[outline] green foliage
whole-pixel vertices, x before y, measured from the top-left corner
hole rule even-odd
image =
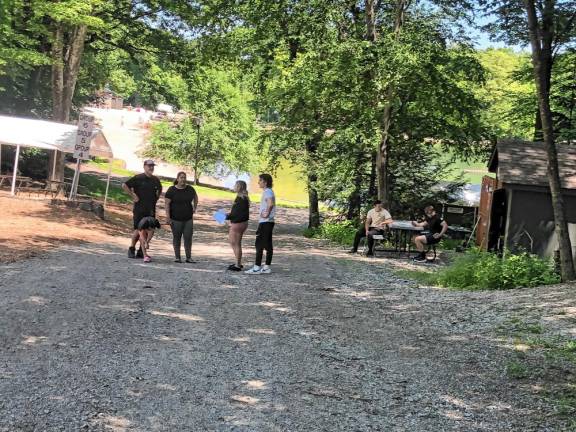
[[[355,224],[351,221],[344,221],[342,222],[325,222],[318,228],[308,228],[303,233],[304,236],[310,238],[320,238],[328,240],[338,244],[350,246],[352,244],[357,228]]]
[[[519,287],[531,287],[541,285],[560,283],[560,276],[556,273],[552,262],[527,253],[521,253],[516,255],[508,254],[501,258],[494,254],[474,249],[466,252],[463,256],[459,257],[448,267],[437,274],[436,283],[445,287],[476,290],[481,289],[509,289]]]
[[[540,389],[541,396],[553,407],[553,414],[566,420],[570,426],[567,430],[572,430],[576,423],[573,419],[576,412],[576,386],[568,379],[576,369],[576,341],[561,335],[546,335],[548,329],[541,324],[514,316],[502,324],[498,333],[504,338],[503,342],[514,346],[514,357],[506,363],[505,368],[507,375],[511,378],[518,380],[529,380],[527,384],[537,384]]]
[[[537,107],[537,103],[535,95],[535,87],[532,76],[528,74],[518,73],[530,67],[530,59],[528,54],[515,52],[511,49],[495,49],[491,48],[478,53],[478,57],[488,74],[486,85],[478,89],[478,95],[486,104],[486,108],[483,114],[486,122],[489,126],[493,135],[499,138],[511,138],[532,139],[534,131],[534,118]]]
[[[394,272],[397,276],[404,278],[414,280],[422,284],[431,286],[437,284],[437,278],[434,272],[423,270],[410,270],[404,269],[402,270],[398,270]]]
[[[106,190],[106,180],[86,173],[81,173],[79,180],[78,193],[102,200],[104,199]],[[113,202],[122,203],[132,203],[132,197],[125,193],[122,187],[110,184],[108,195],[108,200]],[[67,167],[65,169],[65,176],[71,179],[74,175],[74,170]]]
[[[193,77],[187,88],[189,95],[188,106],[193,112],[200,113],[204,121],[199,130],[189,117],[176,125],[166,121],[153,125],[150,148],[146,151],[149,155],[192,167],[197,166],[199,172],[214,175],[225,175],[231,172],[252,171],[258,161],[256,157],[256,141],[259,133],[253,112],[249,106],[250,96],[235,83],[229,73],[211,69],[202,69]]]
[[[85,174],[81,174],[79,182],[79,193],[103,200],[105,196],[106,188],[106,181],[90,175]],[[111,184],[108,193],[108,200],[119,203],[131,203],[132,199],[121,187]]]
[[[526,365],[518,361],[509,361],[506,366],[506,372],[509,377],[516,379],[522,379],[526,378],[530,376],[530,372]]]

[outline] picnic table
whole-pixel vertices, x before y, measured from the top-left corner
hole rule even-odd
[[[57,196],[61,193],[65,196],[68,196],[72,186],[72,181],[65,179],[64,181],[56,180],[46,180],[46,188],[51,194],[53,198]]]
[[[72,180],[68,179],[64,179],[63,181],[57,180],[36,181],[29,177],[21,176],[17,176],[15,184],[15,194],[24,193],[28,193],[29,197],[33,193],[42,194],[46,195],[50,194],[52,198],[56,197],[60,194],[67,197],[72,187]],[[0,188],[10,186],[12,185],[13,177],[12,175],[0,175]]]
[[[411,221],[403,220],[396,220],[388,226],[390,231],[388,238],[394,247],[391,249],[384,249],[384,251],[391,252],[395,252],[399,256],[404,253],[410,254],[411,250],[411,245],[412,235],[423,231],[423,227],[416,227],[412,225]],[[373,239],[382,241],[386,240],[386,235],[374,235]]]
[[[0,188],[4,186],[6,183],[6,186],[12,186],[13,176],[12,174],[9,175],[0,175]],[[19,188],[33,181],[30,177],[18,176],[16,178],[16,188]]]

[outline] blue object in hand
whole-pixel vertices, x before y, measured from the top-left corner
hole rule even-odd
[[[226,214],[225,210],[221,209],[217,211],[216,211],[213,216],[214,220],[219,224],[224,224],[226,220]]]

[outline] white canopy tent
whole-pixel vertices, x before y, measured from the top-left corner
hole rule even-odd
[[[13,169],[12,188],[12,195],[14,195],[19,157],[21,147],[31,147],[67,153],[74,153],[78,126],[48,121],[4,116],[0,116],[0,150],[2,145],[16,146],[16,152]],[[90,147],[90,155],[113,160],[113,152],[105,136],[101,130],[95,129],[92,135]],[[111,172],[111,165],[110,163],[104,204],[106,204]],[[55,177],[56,162],[52,168],[51,179]]]

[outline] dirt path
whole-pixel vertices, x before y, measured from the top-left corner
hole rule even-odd
[[[297,235],[305,215],[298,211],[281,209],[274,274],[249,277],[224,271],[232,256],[223,239],[223,229],[210,222],[208,216],[218,203],[197,218],[194,251],[198,264],[173,264],[168,233],[161,234],[154,244],[154,262],[149,265],[125,257],[125,241],[64,247],[39,258],[0,266],[0,431],[501,431],[563,430],[562,421],[547,415],[550,407],[534,392],[508,379],[503,367],[512,352],[495,337],[495,329],[516,312],[552,319],[574,301],[570,290],[557,288],[499,293],[459,293],[419,287],[393,275],[383,261],[354,258]],[[250,251],[254,232],[249,233],[244,246]]]

